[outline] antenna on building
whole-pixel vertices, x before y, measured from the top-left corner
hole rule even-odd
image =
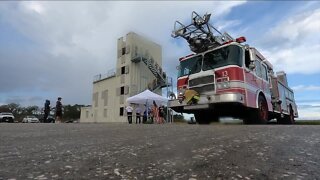
[[[196,53],[200,53],[205,51],[211,48],[214,48],[219,46],[230,41],[234,41],[234,39],[227,33],[226,32],[222,34],[222,33],[209,23],[209,21],[211,16],[212,15],[207,13],[202,17],[197,13],[193,10],[191,17],[191,22],[190,24],[186,26],[180,22],[179,21],[175,21],[174,28],[172,35],[173,38],[182,37],[188,41],[191,51],[195,52]],[[214,33],[216,34],[218,35],[214,35]]]

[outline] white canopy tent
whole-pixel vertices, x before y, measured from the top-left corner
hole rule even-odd
[[[167,104],[168,100],[168,99],[159,95],[154,93],[147,89],[147,90],[144,91],[136,95],[132,96],[126,99],[127,103],[142,104],[152,104],[154,100],[155,101],[157,105],[166,104]]]
[[[142,104],[146,105],[148,107],[153,104],[153,100],[158,106],[161,105],[167,105],[168,101],[168,99],[150,91],[148,89],[136,95],[130,97],[126,99],[127,103]],[[168,108],[167,110],[167,119],[168,117]],[[147,120],[148,118],[148,114],[150,113],[147,113]],[[147,110],[148,112],[148,109]]]

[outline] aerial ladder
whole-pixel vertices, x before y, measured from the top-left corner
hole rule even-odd
[[[178,21],[175,21],[174,28],[174,29],[171,36],[174,38],[181,37],[185,39],[189,44],[190,50],[196,53],[200,53],[208,50],[222,45],[225,43],[230,42],[235,40],[227,33],[226,32],[222,33],[209,23],[209,21],[211,16],[212,15],[207,13],[202,17],[194,11],[193,10],[191,17],[191,22],[189,25],[185,25]]]

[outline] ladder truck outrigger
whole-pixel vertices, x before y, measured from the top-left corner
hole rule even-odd
[[[243,119],[244,124],[264,124],[273,119],[277,119],[277,122],[283,124],[294,124],[294,117],[298,117],[297,107],[294,98],[294,91],[288,87],[286,75],[283,71],[274,73],[272,64],[255,48],[243,43],[247,41],[245,37],[233,38],[227,33],[222,33],[212,26],[209,22],[211,14],[206,14],[202,17],[195,12],[192,12],[191,23],[186,26],[178,21],[175,22],[174,29],[172,33],[172,38],[182,37],[188,42],[190,48],[194,53],[179,59],[180,63],[178,67],[179,72],[177,80],[177,97],[174,96],[169,102],[169,107],[177,112],[184,113],[193,113],[198,124],[207,124],[213,121],[218,121],[220,117],[225,116]]]

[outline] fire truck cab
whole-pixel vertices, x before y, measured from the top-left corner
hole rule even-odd
[[[294,118],[298,116],[297,107],[294,100],[294,93],[288,86],[285,72],[274,73],[272,64],[256,49],[247,45],[242,45],[246,38],[240,37],[235,40],[230,37],[225,38],[224,42],[216,43],[211,47],[203,49],[203,45],[201,51],[196,51],[192,44],[195,40],[190,41],[190,37],[178,34],[188,40],[191,49],[195,50],[196,54],[189,55],[185,57],[180,58],[180,62],[177,83],[177,90],[178,98],[169,101],[169,107],[177,112],[188,113],[194,113],[196,120],[199,124],[206,124],[214,121],[218,121],[219,117],[224,116],[234,117],[243,119],[245,124],[251,124],[255,123],[262,124],[266,123],[270,120],[276,118],[279,123],[294,124]],[[188,30],[184,25],[184,29]],[[200,40],[204,39],[201,36]]]

